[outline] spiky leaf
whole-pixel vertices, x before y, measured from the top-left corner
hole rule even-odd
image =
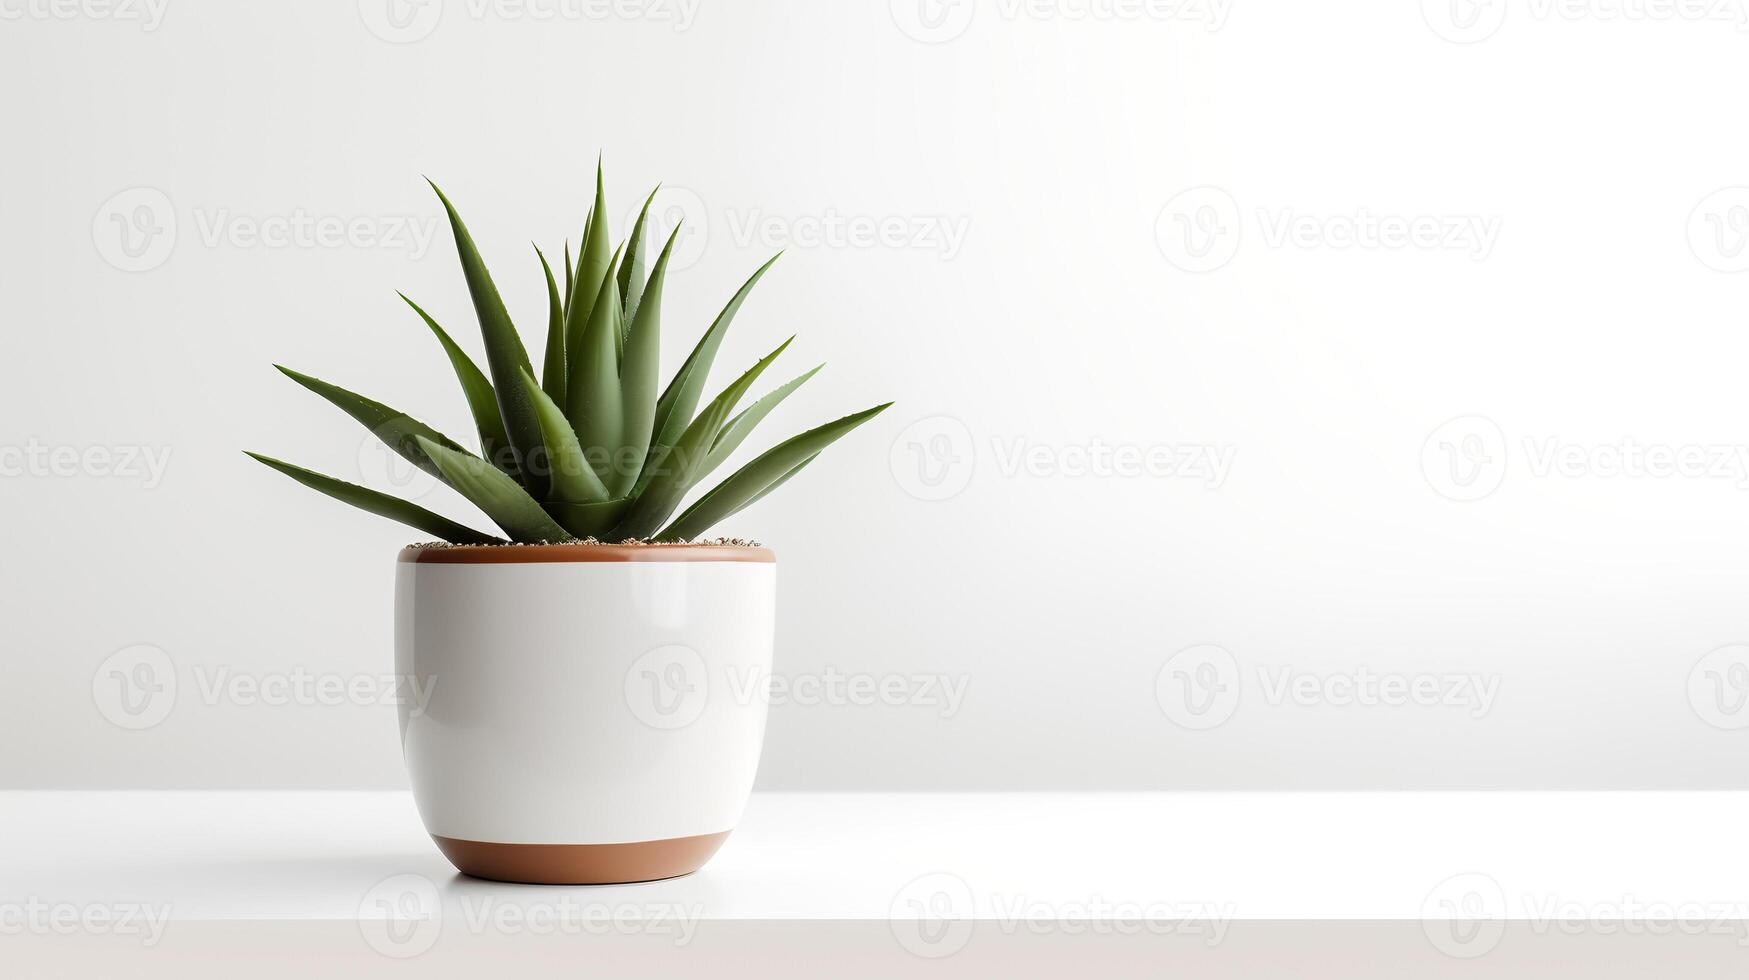
[[[398,294],[431,329],[443,348],[462,387],[481,442],[481,456],[514,474],[514,464],[510,457],[509,443],[491,384],[472,359],[426,311],[404,294]]]
[[[540,249],[536,246],[546,281],[549,309],[548,327],[542,371],[543,390],[550,399],[562,405],[566,397],[567,370],[564,345],[563,302],[552,270]]]
[[[574,275],[571,251],[567,239],[564,244],[564,261],[565,275],[563,293],[563,309],[568,315],[574,284]]]
[[[544,470],[551,488],[549,502],[587,503],[607,501],[611,496],[590,466],[571,426],[564,414],[545,392],[540,389],[531,375],[524,373],[523,382],[530,390],[542,431],[544,448]]]
[[[424,453],[416,439],[423,437],[457,451],[466,452],[462,446],[423,423],[397,410],[351,391],[280,365],[273,365],[283,374],[333,403],[362,424],[390,448],[418,467],[442,479],[442,473],[432,460]]]
[[[448,483],[482,510],[515,540],[520,542],[565,541],[570,537],[515,480],[483,461],[464,452],[452,450],[420,437],[420,446],[443,472]]]
[[[808,457],[792,467],[790,471],[771,481],[771,485],[756,493],[745,502],[728,513],[722,514],[721,518],[717,518],[711,523],[721,523],[750,507],[764,499],[764,494],[772,492],[786,483],[799,472],[803,471],[803,467],[820,458],[820,453],[813,453],[812,457]],[[669,527],[658,531],[653,541],[680,541],[675,537],[662,537],[666,534],[673,534]],[[687,536],[687,541],[710,530],[710,525],[701,522],[697,529]]]
[[[729,421],[718,434],[697,479],[701,481],[721,465],[773,409],[793,392],[823,368],[822,364],[772,391]]]
[[[830,444],[891,406],[887,403],[845,417],[810,430],[783,442],[752,461],[704,495],[671,524],[656,535],[656,540],[691,540],[720,521],[755,501],[786,479]]]
[[[622,397],[622,428],[617,443],[627,460],[643,462],[651,442],[660,382],[659,368],[661,303],[667,266],[680,230],[678,226],[670,236],[660,254],[628,334],[619,375]],[[623,496],[630,492],[638,481],[641,465],[635,469],[629,466],[617,468],[608,484],[614,496]]]
[[[594,312],[596,297],[601,289],[603,279],[612,271],[613,261],[601,164],[598,160],[596,191],[583,241],[580,246],[571,301],[566,311],[566,339],[569,376],[577,373],[577,361],[583,348],[585,331]]]
[[[539,429],[530,400],[519,380],[519,371],[531,369],[529,358],[495,285],[472,238],[450,201],[433,182],[432,187],[442,202],[449,220],[466,281],[480,323],[495,395],[518,469],[522,459],[539,445]],[[545,491],[538,479],[529,478],[529,487],[537,493]]]
[[[815,454],[802,461],[778,479],[729,513],[726,517],[731,517],[754,504],[792,478],[804,468],[818,458],[819,454]]]
[[[656,194],[661,189],[659,184],[649,195],[641,209],[626,244],[625,255],[621,262],[618,274],[618,285],[624,309],[624,320],[629,325],[635,322],[636,312],[646,287],[645,265],[643,244],[650,207]]]
[[[689,488],[695,483],[717,433],[740,400],[758,377],[793,341],[793,335],[741,376],[706,407],[681,436],[676,445],[652,461],[653,475],[642,491],[635,495],[635,500],[626,518],[612,533],[617,538],[645,538],[667,521]]]
[[[256,453],[245,451],[248,456],[290,477],[303,485],[373,514],[395,520],[452,543],[463,544],[503,543],[502,539],[480,532],[405,500]]]
[[[778,253],[756,270],[728,302],[670,382],[658,403],[651,449],[653,455],[661,448],[674,446],[691,421],[702,394],[715,357],[729,325],[753,287],[782,253]]]
[[[571,374],[568,383],[567,416],[604,485],[616,485],[610,473],[617,465],[611,457],[619,445],[623,416],[618,354],[621,308],[617,301],[617,286],[610,272],[604,274],[599,287],[605,301],[597,303],[579,349],[571,352]]]

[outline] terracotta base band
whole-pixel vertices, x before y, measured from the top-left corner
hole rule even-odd
[[[689,837],[616,844],[520,844],[479,842],[432,835],[438,847],[460,872],[476,877],[507,882],[543,884],[607,884],[649,881],[681,876],[698,870],[717,852],[730,833],[726,832]]]

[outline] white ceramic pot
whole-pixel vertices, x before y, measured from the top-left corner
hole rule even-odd
[[[751,790],[763,741],[775,614],[775,557],[767,549],[711,546],[529,545],[523,546],[407,548],[399,556],[396,604],[396,669],[415,696],[402,698],[400,724],[405,759],[422,821],[445,855],[464,873],[501,880],[550,883],[598,883],[649,880],[690,873],[708,861],[737,822]]]

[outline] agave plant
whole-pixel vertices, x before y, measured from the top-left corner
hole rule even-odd
[[[276,365],[280,371],[351,415],[397,453],[471,501],[516,542],[561,542],[577,539],[687,541],[764,497],[813,461],[825,447],[888,407],[889,403],[849,415],[785,440],[747,463],[674,516],[690,490],[718,469],[775,407],[821,369],[816,366],[735,412],[756,381],[789,344],[787,339],[698,410],[715,357],[733,317],[777,256],[760,266],[730,299],[665,388],[659,388],[660,315],[667,266],[680,230],[677,225],[646,275],[646,235],[652,192],[624,243],[612,248],[601,170],[598,165],[594,202],[574,261],[567,241],[562,287],[545,255],[535,250],[545,273],[548,321],[540,380],[475,243],[448,198],[432,184],[447,214],[484,341],[487,368],[484,372],[429,313],[401,295],[437,338],[457,376],[479,433],[478,454],[400,411],[325,381]],[[455,543],[503,543],[503,539],[475,530],[403,499],[251,452],[250,457],[336,499]]]

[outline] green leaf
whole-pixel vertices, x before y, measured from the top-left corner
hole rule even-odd
[[[566,312],[566,344],[569,376],[574,376],[578,372],[577,362],[584,347],[584,334],[593,315],[597,295],[601,289],[603,279],[612,271],[611,244],[601,166],[598,160],[596,195],[578,257],[571,303]]]
[[[416,440],[421,436],[455,451],[466,452],[462,446],[421,422],[395,409],[335,385],[279,365],[274,365],[279,371],[308,389],[322,396],[361,423],[389,447],[415,465],[442,480],[442,474],[434,462],[427,457]]]
[[[539,445],[539,429],[531,403],[519,380],[518,370],[532,370],[528,355],[472,238],[447,197],[432,183],[447,213],[463,270],[481,327],[495,394],[519,473],[522,459]],[[538,479],[529,478],[530,490],[545,492]]]
[[[481,442],[481,455],[514,476],[514,463],[509,454],[509,443],[491,384],[472,359],[428,313],[404,294],[397,293],[431,329],[444,349],[462,387]]]
[[[570,540],[570,535],[551,518],[519,484],[501,471],[466,453],[455,451],[420,438],[420,446],[444,473],[447,482],[477,506],[510,535],[513,540],[526,543]]]
[[[540,249],[536,246],[546,281],[549,305],[548,329],[542,370],[543,390],[549,398],[562,405],[566,397],[567,370],[564,345],[563,302],[552,270]]]
[[[546,393],[539,388],[530,374],[524,373],[523,382],[530,390],[542,432],[545,451],[545,472],[551,487],[550,502],[585,503],[607,501],[611,496],[591,468],[565,415]]]
[[[610,271],[603,274],[600,290],[606,301],[597,303],[579,349],[571,352],[571,373],[568,383],[567,416],[604,485],[615,485],[611,470],[622,464],[613,458],[619,445],[623,415],[617,346],[620,335],[621,308],[617,300],[617,286]]]
[[[804,460],[744,503],[730,512],[727,516],[731,517],[751,506],[786,482],[819,457],[818,453]]]
[[[656,535],[655,540],[689,540],[695,538],[716,523],[756,501],[787,479],[830,444],[889,407],[891,402],[845,417],[810,430],[783,442],[755,459],[701,497],[676,520]]]
[[[718,434],[697,479],[702,480],[721,465],[773,409],[793,392],[823,368],[822,364],[767,394],[727,423]]]
[[[635,461],[633,465],[616,467],[608,484],[614,496],[625,496],[636,485],[651,442],[660,381],[659,371],[661,302],[667,266],[681,228],[675,227],[661,252],[630,329],[619,371],[622,400],[622,429],[616,443],[624,452],[624,460]]]
[[[578,538],[594,537],[600,540],[607,540],[602,537],[621,519],[631,501],[626,498],[601,502],[576,504],[572,503],[550,502],[545,506],[547,510],[561,526]]]
[[[617,324],[617,329],[611,330],[610,335],[614,349],[614,362],[617,372],[618,366],[623,359],[625,343],[629,326],[625,318],[623,303],[619,295],[615,273],[610,269],[608,280],[598,294],[598,305],[603,306],[612,302],[613,308],[610,317],[613,324]],[[617,268],[624,242],[616,249],[614,260]]]
[[[649,195],[640,211],[627,242],[625,253],[618,272],[618,285],[624,307],[624,320],[628,325],[635,322],[635,316],[646,284],[643,242],[650,207],[656,194],[661,189],[659,184]]]
[[[753,287],[782,253],[780,252],[755,271],[725,306],[678,371],[661,397],[657,409],[651,448],[652,456],[662,448],[674,446],[689,424],[703,392],[715,357],[730,323]]]
[[[405,500],[259,454],[245,451],[248,456],[290,477],[303,485],[373,514],[395,520],[452,543],[463,544],[504,543],[502,539],[479,532]]]
[[[626,518],[613,532],[614,539],[647,537],[672,515],[689,488],[695,483],[717,433],[740,400],[758,377],[793,341],[793,335],[741,376],[706,407],[681,436],[676,445],[650,462],[645,470],[652,475],[645,487],[634,495],[634,502]]]
[[[564,285],[563,308],[567,315],[571,303],[572,293],[574,286],[574,275],[572,259],[568,239],[564,243],[565,278]]]

